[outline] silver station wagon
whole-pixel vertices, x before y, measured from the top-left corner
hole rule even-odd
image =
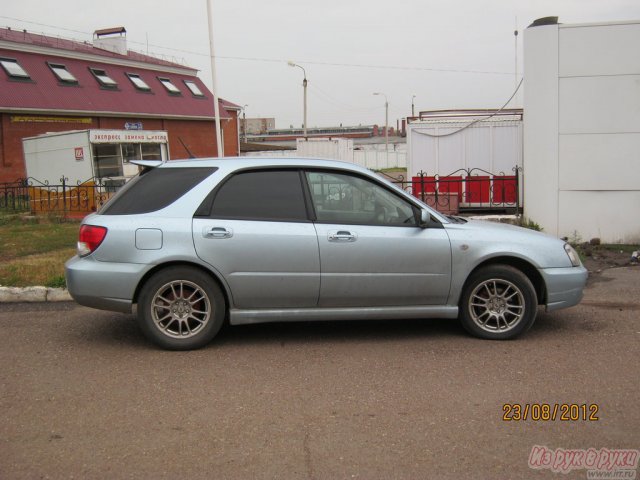
[[[130,313],[136,304],[139,325],[148,338],[163,348],[179,350],[201,347],[211,341],[227,319],[232,324],[305,320],[331,320],[425,318],[458,318],[469,333],[487,339],[509,339],[525,332],[534,322],[540,304],[550,311],[578,304],[588,275],[573,247],[563,241],[541,233],[506,225],[444,216],[365,168],[329,160],[245,158],[226,158],[159,162],[136,162],[144,168],[96,213],[85,218],[79,230],[78,255],[66,262],[66,277],[70,293],[80,305]]]

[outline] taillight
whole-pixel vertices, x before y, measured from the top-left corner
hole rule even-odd
[[[99,226],[89,225],[81,225],[79,233],[79,240],[77,246],[78,255],[82,257],[88,255],[97,249],[104,239],[107,232],[107,228]]]

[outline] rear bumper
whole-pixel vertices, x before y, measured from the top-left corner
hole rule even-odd
[[[68,290],[73,299],[81,305],[99,309],[130,313],[132,309],[132,303],[136,287],[148,269],[149,265],[125,263],[100,262],[88,257],[82,258],[75,256],[65,263],[65,273]]]
[[[547,311],[552,311],[577,305],[583,299],[583,292],[588,276],[588,272],[583,265],[578,267],[555,268],[541,269],[540,272],[544,279],[547,290],[547,300],[546,307]]]

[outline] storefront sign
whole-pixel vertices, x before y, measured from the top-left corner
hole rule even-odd
[[[137,131],[119,130],[89,130],[89,139],[91,143],[168,143],[168,135],[166,131],[147,131],[141,130]]]
[[[10,117],[10,121],[13,123],[69,123],[92,124],[92,118],[70,117],[57,117],[35,116],[23,115],[25,116],[17,116],[15,115]]]
[[[75,147],[74,150],[75,156],[75,160],[78,161],[83,161],[84,159],[84,151],[83,147]]]

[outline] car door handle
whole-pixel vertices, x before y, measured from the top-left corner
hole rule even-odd
[[[328,234],[328,240],[331,242],[355,242],[357,239],[357,234],[353,233],[349,231],[344,231],[330,231]]]
[[[223,227],[205,227],[203,230],[203,237],[208,238],[220,239],[231,238],[233,235],[233,230]]]

